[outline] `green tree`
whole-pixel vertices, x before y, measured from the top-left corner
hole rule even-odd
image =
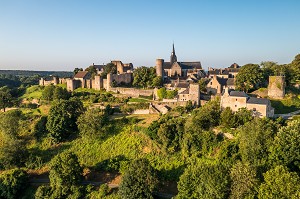
[[[73,72],[75,76],[79,71],[83,71],[83,69],[81,68],[75,68]]]
[[[235,115],[231,109],[230,107],[227,107],[223,110],[222,111],[220,115],[221,124],[226,127],[228,128],[232,128],[235,127],[236,122],[235,119]]]
[[[153,81],[155,77],[156,79],[156,71],[154,67],[150,67],[150,68],[143,66],[135,69],[133,73],[133,86],[146,88],[147,87],[152,87],[153,85]]]
[[[89,109],[84,113],[80,115],[77,121],[78,128],[82,137],[85,137],[90,138],[95,136],[96,135],[101,135],[103,132],[103,128],[108,122],[108,116],[106,112],[105,114],[105,111],[98,108],[96,109]]]
[[[200,90],[202,92],[207,92],[206,86],[207,84],[208,83],[204,80],[206,79],[201,78],[203,79],[201,79],[198,81]]]
[[[181,176],[178,185],[178,193],[177,198],[182,199],[190,199],[209,198],[222,199],[228,197],[229,189],[229,184],[230,180],[227,169],[222,166],[223,165],[204,162],[193,164],[187,167],[184,172]]]
[[[236,127],[242,125],[243,125],[252,120],[253,120],[254,116],[253,118],[253,112],[249,110],[246,108],[239,108],[237,112],[235,113],[235,117],[234,117],[236,125],[235,123],[235,125]]]
[[[180,148],[180,144],[179,142],[181,141],[184,131],[184,125],[185,121],[181,118],[174,118],[169,120],[165,123],[161,124],[159,128],[157,133],[158,139],[157,139],[160,144],[161,144],[163,149],[166,151],[170,152],[174,152],[178,150]]]
[[[290,65],[291,67],[292,75],[293,79],[291,80],[295,81],[300,80],[300,54],[296,55],[294,59],[291,63]]]
[[[259,88],[259,87],[263,80],[263,72],[257,64],[247,64],[240,68],[238,75],[236,77],[235,84],[237,88],[237,89],[242,90],[246,92],[253,89]]]
[[[0,91],[0,109],[3,109],[4,113],[5,112],[7,107],[9,107],[12,103],[12,97],[8,89],[3,89],[1,90]]]
[[[155,171],[154,170],[149,163],[149,161],[145,159],[138,159],[133,161],[131,165],[129,166],[127,171],[124,173],[119,189],[119,194],[121,198],[128,199],[140,199],[153,198],[152,193],[155,189],[157,186],[158,182]]]
[[[157,95],[160,100],[164,99],[165,97],[166,99],[167,92],[165,87],[163,87],[157,90]]]
[[[270,158],[272,163],[279,165],[284,165],[286,166],[293,171],[295,171],[300,172],[300,150],[299,152],[300,146],[300,120],[295,120],[293,121],[288,123],[288,125],[281,128],[278,132],[274,139],[273,143],[270,147]]]
[[[248,162],[255,166],[263,166],[267,164],[268,156],[268,149],[273,141],[274,134],[276,133],[276,129],[274,128],[274,124],[271,120],[256,118],[255,119],[247,123],[239,129],[238,133],[238,137],[240,142],[239,146],[242,159],[244,162]]]
[[[294,199],[298,198],[299,194],[300,186],[300,179],[296,172],[289,172],[287,168],[283,166],[280,165],[268,171],[264,174],[264,183],[261,184],[259,188],[259,192],[258,197],[260,199],[272,199],[276,198],[285,199]]]
[[[158,76],[157,77],[153,78],[152,85],[152,87],[158,87],[162,86],[163,81],[162,83],[162,77]]]
[[[258,180],[256,177],[256,171],[250,164],[238,162],[231,168],[230,174],[231,180],[232,181],[231,185],[231,189],[230,198],[235,199],[242,199],[246,198],[248,199],[252,198],[256,198],[256,189],[258,185]]]
[[[67,91],[68,90],[59,86],[56,86],[53,92],[53,98],[54,100],[58,100],[62,99],[67,100],[70,98],[70,93]]]
[[[96,70],[95,66],[92,65],[90,66],[84,70],[87,71],[91,74],[92,78],[93,77],[97,74],[97,70]]]
[[[113,74],[117,74],[117,69],[116,65],[115,65],[112,63],[108,63],[104,68],[104,70],[102,74],[101,75],[101,76],[105,77],[108,76],[106,75],[110,73]]]
[[[50,170],[49,174],[50,182],[50,186],[53,188],[61,187],[62,186],[69,187],[73,185],[78,185],[80,182],[82,178],[82,169],[79,163],[78,159],[76,155],[70,152],[63,152],[52,159],[50,163]]]
[[[202,129],[206,130],[210,129],[210,128],[218,125],[219,124],[220,116],[221,110],[220,112],[220,107],[219,100],[218,99],[214,100],[207,102],[204,106],[193,110],[192,115],[187,121],[185,129],[195,129],[195,133],[197,131],[199,131]]]
[[[2,141],[2,144],[0,148],[0,167],[7,169],[11,168],[24,166],[24,164],[28,156],[28,152],[26,148],[25,144],[22,140],[16,139],[4,139],[6,140]]]
[[[73,98],[73,99],[68,100],[64,100],[54,103],[51,107],[48,115],[47,122],[46,126],[50,136],[54,141],[59,142],[64,140],[69,137],[73,132],[73,134],[77,131],[77,127],[76,122],[78,117],[82,114],[84,110],[83,105],[81,101]]]
[[[42,99],[49,101],[53,100],[53,96],[55,88],[55,86],[51,84],[51,85],[45,87],[42,93]]]
[[[2,140],[9,139],[17,139],[20,129],[20,124],[19,126],[22,116],[23,118],[22,112],[19,110],[11,110],[11,111],[1,114],[0,115],[0,131],[2,139]]]
[[[22,198],[19,196],[22,196],[22,191],[27,187],[28,183],[27,184],[28,179],[28,175],[27,174],[24,170],[18,169],[12,169],[14,170],[9,170],[5,171],[0,174],[0,194],[1,198],[11,199]]]

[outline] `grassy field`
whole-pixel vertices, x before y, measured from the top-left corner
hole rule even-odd
[[[26,89],[26,91],[24,95],[20,97],[22,98],[20,99],[25,99],[29,100],[36,99],[40,99],[42,95],[42,89],[39,85],[35,85],[33,86],[32,86]]]

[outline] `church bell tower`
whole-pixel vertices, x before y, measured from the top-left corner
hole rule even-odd
[[[175,53],[175,49],[174,44],[173,42],[173,50],[170,57],[170,61],[171,65],[175,62],[177,62],[177,57]]]

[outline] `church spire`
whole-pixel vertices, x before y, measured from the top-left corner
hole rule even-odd
[[[175,52],[174,41],[173,43],[173,52],[172,52],[175,56]]]
[[[175,62],[177,62],[177,57],[175,53],[174,41],[173,44],[173,50],[170,57],[170,61],[171,65]]]

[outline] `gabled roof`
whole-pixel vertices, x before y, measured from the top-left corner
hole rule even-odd
[[[180,93],[179,92],[179,96],[181,94],[189,94],[189,89],[188,88]]]
[[[269,99],[263,98],[261,98],[249,97],[247,101],[247,103],[252,104],[262,104],[266,105],[269,104]]]
[[[89,72],[87,71],[80,71],[73,77],[76,78],[86,78],[84,77],[88,76]]]
[[[199,61],[197,62],[175,62],[178,63],[181,68],[187,70],[198,69],[202,69],[201,63]],[[164,62],[163,68],[166,69],[171,69],[172,65],[171,66],[171,62]]]
[[[181,82],[177,84],[176,87],[181,88],[188,88],[189,87],[189,83],[183,82]]]
[[[225,78],[221,78],[217,77],[217,80],[220,85],[225,86],[226,85],[227,79]]]
[[[171,69],[172,66],[170,62],[164,62],[163,67],[165,69]]]
[[[233,86],[235,83],[235,79],[233,78],[228,78],[226,84],[228,86]]]
[[[249,97],[245,92],[241,91],[230,91],[229,95],[231,96],[240,97]]]
[[[202,69],[202,66],[200,61],[197,61],[193,62],[181,62],[179,63],[186,67],[190,67],[192,69]]]

